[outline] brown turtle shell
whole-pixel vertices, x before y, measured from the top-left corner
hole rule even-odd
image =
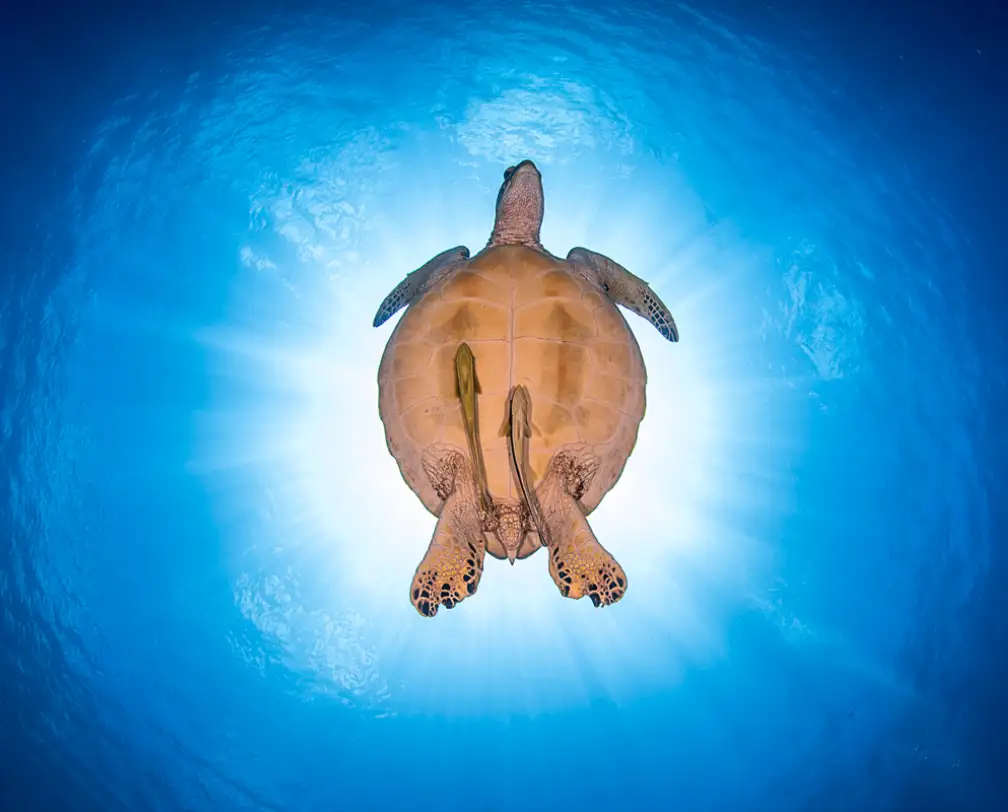
[[[529,390],[532,433],[528,447],[534,485],[542,478],[554,453],[571,444],[588,444],[600,460],[596,476],[579,501],[587,516],[618,479],[633,448],[645,409],[646,369],[639,346],[623,315],[601,290],[564,261],[525,246],[495,246],[482,251],[462,269],[450,275],[407,309],[388,341],[378,370],[379,408],[389,448],[405,480],[430,512],[438,516],[442,504],[420,465],[425,447],[447,443],[469,457],[459,398],[456,393],[454,359],[460,343],[467,342],[475,358],[478,426],[489,490],[495,501],[516,503],[519,497],[510,473],[506,439],[501,435],[510,387],[523,383]]]

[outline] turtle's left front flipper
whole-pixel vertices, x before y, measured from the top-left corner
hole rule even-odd
[[[673,342],[680,340],[678,330],[670,311],[646,282],[606,256],[582,247],[575,247],[567,254],[567,261],[599,285],[613,302],[626,308],[651,322],[663,337]]]
[[[373,326],[378,327],[401,309],[418,300],[426,291],[447,274],[463,266],[468,262],[470,255],[469,249],[464,246],[457,246],[440,253],[416,270],[408,274],[386,297],[381,304],[373,320]]]

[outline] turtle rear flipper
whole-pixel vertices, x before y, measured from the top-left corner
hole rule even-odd
[[[450,450],[426,455],[422,466],[436,491],[445,500],[428,550],[416,570],[410,589],[411,602],[420,614],[426,617],[435,617],[440,605],[450,609],[475,592],[482,576],[486,545],[477,500],[475,483],[468,463],[460,453]]]
[[[588,596],[596,607],[611,605],[622,599],[627,587],[626,573],[612,555],[599,543],[577,501],[587,487],[597,468],[597,459],[587,450],[569,448],[556,453],[538,490],[549,535],[549,571],[562,595],[574,599]]]

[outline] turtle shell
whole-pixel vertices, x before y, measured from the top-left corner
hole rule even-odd
[[[531,428],[529,459],[535,484],[541,480],[554,453],[568,445],[588,444],[599,459],[597,473],[579,501],[587,516],[617,481],[632,450],[645,409],[646,368],[637,341],[618,307],[595,285],[562,260],[525,246],[494,246],[481,252],[464,268],[450,275],[408,308],[387,342],[378,373],[379,407],[388,446],[404,478],[430,512],[438,515],[442,504],[420,465],[425,448],[439,443],[453,446],[468,458],[468,446],[455,381],[454,359],[460,343],[467,342],[474,356],[477,385],[477,420],[490,493],[494,500],[515,503],[520,499],[510,473],[506,441],[502,433],[511,386],[523,384],[529,389]]]

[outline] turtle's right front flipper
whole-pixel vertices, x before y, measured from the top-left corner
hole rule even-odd
[[[679,342],[678,329],[670,311],[648,284],[609,257],[582,247],[575,247],[567,254],[567,260],[583,274],[597,284],[613,302],[628,309],[651,322],[663,337],[672,342]]]
[[[426,291],[447,274],[463,266],[468,262],[470,255],[469,249],[464,246],[456,246],[437,255],[418,269],[410,273],[389,293],[381,304],[373,320],[373,326],[378,327],[401,309],[418,300]]]

